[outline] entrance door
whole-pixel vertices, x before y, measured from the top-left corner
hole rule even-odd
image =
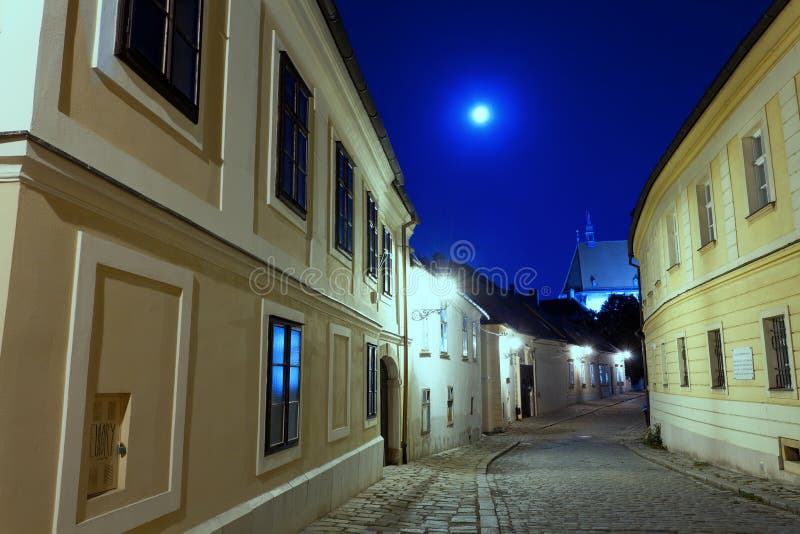
[[[520,385],[521,407],[522,416],[523,418],[532,416],[531,395],[533,391],[533,380],[534,374],[532,365],[528,365],[520,364]]]
[[[388,377],[388,371],[385,363],[381,358],[380,363],[380,431],[384,441],[384,465],[387,465],[389,437],[388,434],[389,410]]]

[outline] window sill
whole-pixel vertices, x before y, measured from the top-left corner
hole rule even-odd
[[[776,203],[773,199],[773,201],[768,202],[761,207],[756,210],[745,217],[745,221],[752,222],[759,219],[766,214],[774,211]]]
[[[445,359],[450,359],[450,357],[448,353],[446,352],[440,352],[440,358]]]
[[[711,240],[706,243],[701,245],[701,246],[697,251],[698,253],[703,254],[715,248],[717,243],[716,239],[712,240]]]
[[[768,397],[772,398],[785,399],[793,399],[797,398],[796,390],[793,388],[769,388],[767,391]]]
[[[449,422],[448,424],[447,422],[447,427],[450,428],[454,427],[454,423],[453,422]]]
[[[679,268],[681,264],[682,263],[678,262],[670,266],[667,270],[668,273],[671,273],[677,270],[677,268]]]
[[[466,361],[468,362],[469,360],[469,356],[465,355],[462,355],[462,361]]]
[[[260,458],[257,467],[257,475],[261,475],[267,472],[301,458],[301,447],[299,442],[293,446],[274,452]]]
[[[427,350],[421,350],[419,354],[419,357],[423,358],[427,358],[431,357],[431,352]]]
[[[276,195],[278,199],[296,215],[306,222],[307,216],[307,209],[302,207],[281,189],[277,189]]]
[[[377,416],[373,416],[366,419],[365,419],[363,428],[366,430],[367,429],[377,426],[378,419]]]

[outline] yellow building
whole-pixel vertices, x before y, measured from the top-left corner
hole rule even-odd
[[[0,89],[0,445],[0,530],[10,532],[230,531],[293,532],[379,479],[383,463],[401,460],[402,394],[380,398],[379,381],[403,381],[406,329],[402,296],[408,240],[417,219],[403,188],[403,178],[331,0],[215,0],[159,3],[148,0],[31,0],[1,6],[0,57],[5,71]],[[382,404],[386,425],[377,424]]]
[[[631,255],[639,261],[652,422],[659,424],[666,447],[766,477],[800,483],[800,406],[797,369],[800,364],[800,118],[798,111],[800,76],[800,1],[776,1],[731,57],[657,165],[646,184],[636,207],[629,243]]]

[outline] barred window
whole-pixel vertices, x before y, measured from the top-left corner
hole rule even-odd
[[[377,412],[377,346],[367,342],[366,382],[366,393],[367,419],[376,418]]]
[[[367,274],[372,278],[377,279],[379,266],[378,236],[378,211],[377,204],[371,193],[367,192],[367,217],[366,234],[367,252]]]

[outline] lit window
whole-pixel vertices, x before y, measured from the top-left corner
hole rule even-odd
[[[348,154],[341,143],[337,143],[336,150],[336,248],[348,255],[352,254],[353,230],[353,164]]]
[[[310,92],[286,53],[282,52],[280,58],[279,99],[280,103],[277,146],[278,150],[276,187],[277,195],[302,217],[306,215],[306,191],[309,129],[308,125]]]
[[[568,362],[568,376],[569,386],[571,389],[574,388],[575,382],[575,370],[574,363],[571,359]]]
[[[689,379],[687,357],[686,341],[684,337],[677,338],[677,352],[679,369],[680,383],[681,387],[689,387]]]
[[[792,382],[790,358],[790,353],[788,348],[787,333],[784,315],[779,315],[763,319],[762,324],[764,331],[764,336],[767,361],[767,372],[770,389],[792,389]]]
[[[382,290],[385,295],[391,296],[393,292],[393,243],[392,236],[388,229],[384,226],[383,231],[382,272],[383,276],[382,281]]]
[[[667,235],[669,259],[669,267],[672,267],[680,263],[679,240],[677,220],[676,212],[672,212],[666,216]]]
[[[590,377],[591,385],[594,386],[596,385],[595,378],[595,365],[594,363],[590,363]]]
[[[367,234],[366,238],[367,246],[367,274],[374,279],[377,279],[379,266],[378,235],[378,211],[377,204],[371,193],[367,192],[367,221],[366,230]]]
[[[706,183],[698,185],[696,188],[698,211],[700,226],[701,247],[715,240],[716,236],[713,201],[713,197],[710,180]]]
[[[466,315],[462,315],[462,359],[467,360],[469,359],[468,350],[468,336],[467,325],[468,323]]]
[[[192,121],[196,123],[198,119],[202,0],[127,0],[120,12],[120,31],[117,46],[117,55],[138,74]]]
[[[472,353],[473,361],[477,361],[478,357],[478,334],[479,322],[472,322]]]
[[[453,426],[454,422],[454,394],[452,386],[447,386],[447,426]]]
[[[421,434],[426,434],[430,432],[430,389],[424,388],[422,391],[421,401],[422,409]]]
[[[724,352],[722,342],[721,329],[715,329],[707,332],[707,337],[709,353],[711,378],[711,388],[725,388]]]
[[[375,344],[367,343],[366,387],[366,395],[367,419],[376,418],[377,412],[377,348]]]
[[[749,209],[751,215],[770,202],[769,173],[767,164],[765,140],[762,129],[758,128],[749,136],[743,138],[742,143],[745,164]]]
[[[274,317],[270,317],[269,375],[267,396],[270,408],[267,418],[267,438],[265,442],[265,455],[297,444],[299,439],[298,419],[299,415],[300,391],[301,325]]]

